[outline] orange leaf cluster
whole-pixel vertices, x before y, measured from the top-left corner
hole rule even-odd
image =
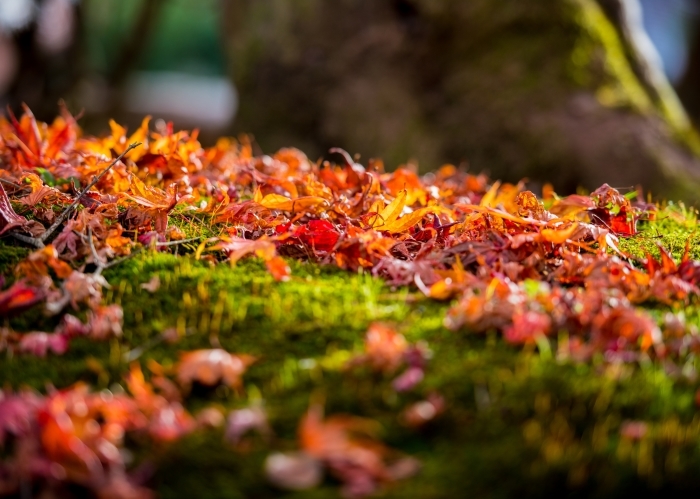
[[[34,487],[47,495],[60,495],[64,484],[81,487],[90,495],[123,499],[153,498],[153,492],[141,485],[127,470],[128,460],[125,445],[126,438],[167,444],[188,434],[196,429],[216,424],[216,413],[221,421],[224,417],[213,408],[205,409],[195,419],[180,402],[183,393],[156,367],[149,383],[138,364],[133,364],[125,382],[129,393],[93,392],[83,382],[58,392],[52,389],[45,397],[29,391],[15,393],[0,391],[0,448],[3,452],[3,495],[19,495],[24,482],[31,481]],[[215,381],[200,364],[195,373],[188,372],[189,365],[179,368],[178,376],[193,376],[202,382]],[[239,383],[242,372],[239,368],[233,373],[224,370],[224,381]],[[222,351],[232,359],[238,358]]]
[[[322,469],[326,469],[329,473],[342,482],[342,493],[344,497],[363,497],[374,493],[383,484],[396,480],[409,477],[418,471],[419,465],[416,460],[406,457],[398,457],[396,452],[382,444],[374,438],[378,428],[376,421],[340,414],[324,418],[322,406],[313,403],[300,423],[298,433],[301,452],[271,455],[266,464],[268,479],[281,488],[302,490],[318,485],[322,477]]]
[[[77,201],[79,206],[50,245],[34,253],[16,270],[47,299],[47,309],[58,314],[68,305],[96,307],[106,283],[97,275],[87,275],[73,265],[91,263],[99,268],[143,245],[154,245],[162,251],[185,236],[168,222],[175,210],[185,221],[206,223],[219,230],[220,237],[203,241],[195,256],[211,259],[222,253],[232,264],[249,254],[262,259],[277,281],[289,280],[291,271],[283,257],[333,264],[352,271],[365,269],[395,285],[409,285],[436,299],[459,298],[446,320],[450,328],[499,329],[509,342],[527,343],[565,330],[592,349],[648,352],[652,344],[657,354],[668,352],[651,319],[635,307],[651,300],[672,304],[696,294],[700,275],[699,264],[686,258],[677,265],[662,251],[662,262],[632,260],[618,250],[618,237],[634,237],[638,220],[655,217],[652,204],[634,203],[607,184],[590,194],[559,197],[547,186],[543,201],[520,185],[489,183],[487,177],[471,175],[449,165],[422,177],[406,167],[387,173],[377,160],[365,168],[340,149],[330,150],[340,161],[311,161],[297,149],[284,149],[271,156],[253,156],[249,142],[221,139],[210,149],[200,146],[197,132],[175,132],[170,123],[151,131],[148,117],[133,134],[111,121],[111,134],[101,138],[85,136],[67,110],[51,124],[39,123],[27,108],[23,116],[0,121],[1,176],[7,191],[0,186],[0,231],[26,241],[49,230],[56,212]],[[613,316],[635,325],[633,334],[606,326]],[[94,187],[76,199],[79,188],[99,178]],[[533,282],[540,284],[540,292],[528,293]],[[545,305],[548,300],[561,304],[555,307]],[[142,145],[128,149],[133,141]]]

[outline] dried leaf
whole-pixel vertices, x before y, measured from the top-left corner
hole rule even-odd
[[[151,293],[155,293],[160,287],[161,283],[160,279],[158,275],[154,275],[149,281],[140,285],[141,289],[143,289]]]
[[[123,312],[122,307],[116,304],[93,307],[91,311],[88,313],[87,334],[95,339],[102,340],[114,337],[120,337],[122,334]]]
[[[249,254],[254,254],[266,261],[276,257],[276,248],[274,243],[266,239],[250,240],[237,237],[231,237],[221,236],[221,242],[209,248],[210,251],[222,251],[227,253],[229,261],[234,264],[243,257]]]
[[[372,227],[376,230],[381,231],[385,231],[393,233],[400,233],[406,231],[418,223],[426,216],[432,214],[437,214],[442,213],[447,214],[451,214],[450,210],[437,206],[431,206],[416,210],[399,218],[378,226]]]
[[[42,289],[30,286],[22,281],[18,281],[9,288],[0,292],[0,317],[9,317],[24,312],[43,300],[45,297],[45,293]]]
[[[374,226],[386,226],[394,222],[402,213],[406,203],[407,192],[404,188],[398,194],[394,200],[380,212],[378,214],[376,222],[371,225]]]
[[[4,188],[0,182],[0,235],[14,228],[28,225],[28,220],[24,217],[17,214],[12,207]]]
[[[222,383],[233,388],[240,388],[242,381],[242,376],[248,367],[255,361],[254,357],[245,354],[237,355],[231,354],[221,349],[212,349],[210,350],[198,350],[181,354],[179,363],[177,367],[177,375],[179,383],[188,390],[194,381],[205,385],[212,386]]]
[[[335,415],[324,420],[322,406],[312,405],[300,423],[299,436],[302,449],[308,455],[325,463],[331,473],[343,482],[343,491],[346,496],[361,497],[374,493],[381,483],[393,480],[393,471],[386,462],[391,450],[372,438],[376,430],[376,423],[371,420],[342,415]]]
[[[273,453],[267,457],[264,467],[266,476],[269,482],[278,488],[290,490],[305,490],[313,488],[321,484],[323,473],[322,465],[320,461],[303,452],[296,452],[294,453]]]
[[[225,436],[226,440],[235,446],[239,444],[244,435],[253,430],[257,432],[265,439],[269,438],[271,434],[271,430],[268,423],[267,414],[260,404],[242,409],[232,411],[227,418]]]
[[[40,357],[44,357],[50,351],[58,355],[64,354],[68,349],[69,342],[68,337],[61,334],[40,332],[31,332],[22,335],[19,345],[19,350],[24,353],[28,353]]]
[[[313,220],[299,227],[293,233],[294,237],[298,238],[305,244],[315,250],[327,252],[333,250],[340,237],[339,233],[333,224],[325,220]]]
[[[295,213],[307,211],[316,212],[319,208],[328,206],[328,201],[324,198],[313,196],[308,196],[291,199],[281,195],[275,194],[268,194],[258,201],[260,205],[266,208]]]

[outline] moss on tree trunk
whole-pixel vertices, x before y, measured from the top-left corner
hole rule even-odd
[[[257,0],[229,7],[227,32],[232,71],[242,97],[237,129],[252,132],[265,151],[295,143],[313,155],[322,155],[329,146],[340,146],[367,157],[382,157],[390,167],[414,158],[425,171],[446,162],[468,162],[473,170],[488,170],[493,176],[514,181],[526,176],[536,181],[552,181],[559,190],[571,191],[580,185],[591,188],[606,182],[619,187],[641,184],[659,195],[698,199],[695,187],[700,184],[698,139],[668,90],[656,92],[640,75],[622,34],[595,0],[469,0],[341,0],[335,3],[319,0]]]

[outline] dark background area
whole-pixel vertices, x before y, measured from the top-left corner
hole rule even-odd
[[[81,124],[89,134],[108,132],[108,118],[134,128],[147,113],[158,119],[173,120],[176,128],[199,128],[203,144],[211,144],[217,136],[251,133],[266,153],[284,145],[301,147],[314,159],[334,144],[367,157],[384,157],[389,168],[414,159],[424,170],[438,167],[442,162],[463,163],[474,161],[475,169],[489,168],[493,148],[459,147],[460,119],[467,123],[480,119],[466,111],[447,118],[439,118],[430,99],[441,100],[429,92],[432,83],[427,75],[421,83],[421,110],[403,86],[390,83],[382,87],[382,80],[406,80],[400,60],[406,52],[411,64],[425,64],[429,76],[432,64],[460,43],[447,30],[443,40],[424,20],[425,1],[387,0],[385,10],[362,1],[345,0],[334,3],[305,0],[291,2],[271,0],[254,3],[229,0],[1,0],[0,5],[0,104],[19,113],[25,102],[40,120],[50,120],[57,114],[59,101],[64,101],[72,113],[81,115]],[[700,0],[641,0],[646,30],[659,56],[659,63],[695,125],[700,122]],[[560,161],[535,153],[540,168],[523,167],[511,158],[521,152],[504,153],[503,168],[495,158],[492,173],[514,180],[524,175],[534,177],[557,176]],[[323,76],[334,71],[352,78],[358,73],[384,91],[381,98],[361,86],[367,82],[361,79],[347,92],[328,98],[330,84],[324,86]],[[568,190],[599,181],[565,174],[560,186]],[[401,48],[391,54],[390,48],[415,39],[417,45],[428,38],[432,43],[413,52]],[[519,23],[504,23],[503,40],[523,34]],[[458,137],[445,146],[434,136],[444,133]],[[279,60],[274,64],[265,62],[266,49],[272,51]],[[505,144],[511,132],[499,130],[495,137]],[[325,7],[343,4],[337,19]],[[352,31],[363,25],[371,26],[355,38]],[[252,66],[247,59],[260,55],[262,63]],[[534,30],[525,35],[533,39],[545,35]],[[303,40],[314,35],[319,38],[310,45]],[[444,93],[435,76],[436,94]],[[338,38],[342,50],[332,53]],[[355,25],[341,17],[355,16]],[[393,36],[394,27],[398,25],[402,34]],[[286,40],[276,33],[293,33]],[[549,2],[528,0],[533,6]],[[639,181],[653,183],[651,175]],[[308,27],[298,19],[310,19]],[[252,78],[249,67],[257,68]],[[474,135],[467,127],[463,134]],[[480,106],[471,109],[485,113]]]
[[[83,112],[81,123],[89,133],[108,132],[107,120],[111,118],[134,127],[147,113],[157,118],[173,119],[177,127],[199,127],[209,138],[229,132],[235,116],[236,104],[235,89],[228,75],[220,2],[212,0],[2,0],[0,8],[0,23],[4,24],[0,41],[0,102],[17,112],[25,102],[40,120],[51,120],[57,113],[59,100],[64,100],[73,113]]]

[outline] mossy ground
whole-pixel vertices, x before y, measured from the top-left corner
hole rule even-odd
[[[327,413],[345,412],[375,419],[383,425],[382,441],[423,461],[423,470],[417,477],[394,485],[382,493],[384,497],[547,497],[554,494],[606,497],[639,492],[659,494],[696,492],[700,487],[696,471],[700,465],[700,420],[695,401],[697,384],[692,377],[668,375],[659,363],[611,367],[598,358],[588,365],[559,360],[553,352],[509,346],[494,333],[485,336],[447,330],[442,323],[449,304],[431,301],[408,289],[392,289],[368,274],[355,274],[313,264],[292,262],[292,280],[277,284],[257,259],[247,259],[232,267],[225,263],[214,266],[192,256],[193,247],[182,247],[179,256],[148,251],[105,272],[111,288],[105,295],[105,303],[120,303],[124,309],[124,336],[110,342],[74,341],[68,354],[40,359],[28,356],[4,357],[0,362],[0,380],[13,387],[27,385],[43,391],[47,383],[63,388],[82,379],[97,388],[117,388],[129,366],[129,357],[147,366],[149,358],[167,366],[177,361],[179,351],[207,348],[217,341],[230,352],[251,354],[259,358],[246,374],[244,390],[195,390],[187,403],[192,411],[213,403],[227,409],[245,406],[255,399],[263,398],[276,437],[267,443],[253,436],[241,450],[225,445],[221,430],[200,431],[178,443],[144,452],[158,467],[152,482],[161,497],[338,497],[338,486],[329,479],[322,488],[297,494],[285,493],[267,486],[262,474],[262,461],[271,450],[295,449],[296,427],[312,396],[324,396]],[[362,347],[364,332],[372,321],[393,322],[409,341],[426,341],[433,352],[425,380],[410,394],[395,394],[388,379],[368,372],[342,370],[344,363]],[[641,235],[622,241],[622,249],[640,257],[661,243],[679,259],[690,236],[693,258],[700,258],[694,211],[672,205],[660,213],[657,222],[645,222]],[[401,425],[401,410],[435,390],[446,399],[446,413],[419,431]],[[9,324],[22,331],[51,326],[52,322],[35,309]],[[650,429],[640,441],[622,439],[618,430],[625,420],[647,421]],[[0,269],[6,276],[26,252],[6,242],[0,249]],[[176,327],[182,338],[173,344],[160,340],[162,331]],[[140,287],[157,274],[162,286],[153,294]],[[700,316],[693,305],[683,312],[700,325]],[[656,308],[659,318],[668,310]]]

